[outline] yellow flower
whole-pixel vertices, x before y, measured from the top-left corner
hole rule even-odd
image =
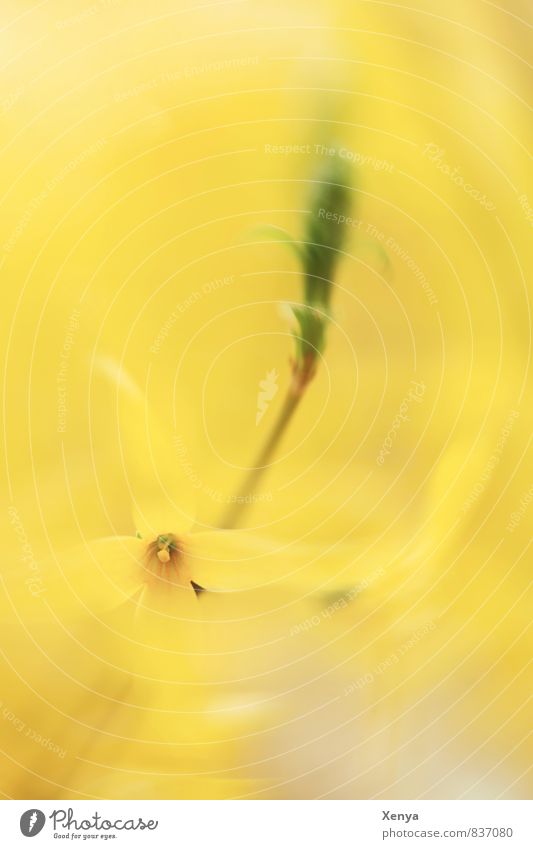
[[[29,617],[45,615],[51,607],[63,618],[74,618],[85,612],[101,615],[128,602],[133,603],[137,617],[149,611],[190,621],[197,614],[197,597],[203,589],[222,592],[271,588],[280,581],[286,589],[311,594],[320,590],[330,593],[354,585],[352,548],[340,544],[318,548],[291,543],[277,544],[274,539],[243,531],[203,529],[194,527],[197,493],[190,476],[173,449],[171,434],[163,419],[153,414],[138,384],[112,359],[100,359],[97,369],[115,384],[121,455],[115,462],[123,465],[131,497],[132,522],[136,533],[89,540],[73,548],[55,552],[53,560],[37,562],[33,592],[17,562],[5,575],[7,594],[14,609],[23,609]]]

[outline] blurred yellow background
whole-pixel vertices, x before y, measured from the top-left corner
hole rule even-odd
[[[260,225],[276,225],[300,237],[308,214],[310,185],[332,150],[351,165],[352,211],[333,295],[333,317],[323,362],[245,519],[249,530],[290,544],[349,551],[346,590],[364,587],[331,614],[327,587],[285,588],[201,599],[203,620],[169,636],[169,652],[146,631],[136,635],[130,621],[34,619],[32,589],[13,598],[6,579],[2,591],[2,794],[14,798],[258,797],[528,797],[528,689],[532,492],[530,275],[533,204],[530,163],[529,4],[520,0],[468,3],[337,0],[289,3],[51,0],[45,4],[3,0],[2,13],[0,268],[2,276],[3,452],[2,570],[38,581],[39,564],[85,539],[134,533],[113,395],[94,371],[99,358],[114,358],[134,377],[171,436],[168,464],[187,471],[198,493],[197,530],[213,528],[269,432],[290,380],[291,334],[281,306],[302,296],[299,266],[290,250],[261,236]],[[280,388],[256,425],[259,384],[274,369]]]

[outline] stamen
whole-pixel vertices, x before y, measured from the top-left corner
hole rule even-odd
[[[181,545],[179,541],[174,534],[169,533],[160,535],[147,546],[147,566],[149,571],[159,580],[163,583],[180,583],[184,576],[185,565],[183,561],[183,553]]]

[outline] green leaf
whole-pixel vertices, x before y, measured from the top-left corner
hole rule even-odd
[[[328,161],[319,173],[313,184],[310,207],[310,213],[306,223],[303,254],[304,294],[305,304],[316,305],[326,308],[330,304],[333,279],[345,238],[345,228],[341,220],[349,215],[350,199],[349,167],[345,161],[335,157]]]
[[[297,362],[302,362],[310,357],[314,359],[323,351],[325,340],[325,333],[329,318],[328,314],[314,307],[305,304],[303,305],[291,305],[292,312],[298,324],[298,331],[293,333],[295,340],[297,352]]]
[[[289,248],[301,263],[303,259],[303,250],[301,244],[296,240],[284,229],[274,225],[260,225],[250,230],[250,237],[254,236],[266,241],[274,242],[282,244]]]

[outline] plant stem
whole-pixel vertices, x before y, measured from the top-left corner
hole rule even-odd
[[[254,493],[259,482],[267,470],[279,444],[297,409],[304,394],[305,389],[314,375],[315,357],[311,356],[301,366],[293,365],[293,378],[282,407],[279,412],[276,422],[266,442],[262,448],[253,466],[246,476],[234,502],[229,507],[223,516],[219,526],[224,529],[236,528],[249,503],[245,498]]]

